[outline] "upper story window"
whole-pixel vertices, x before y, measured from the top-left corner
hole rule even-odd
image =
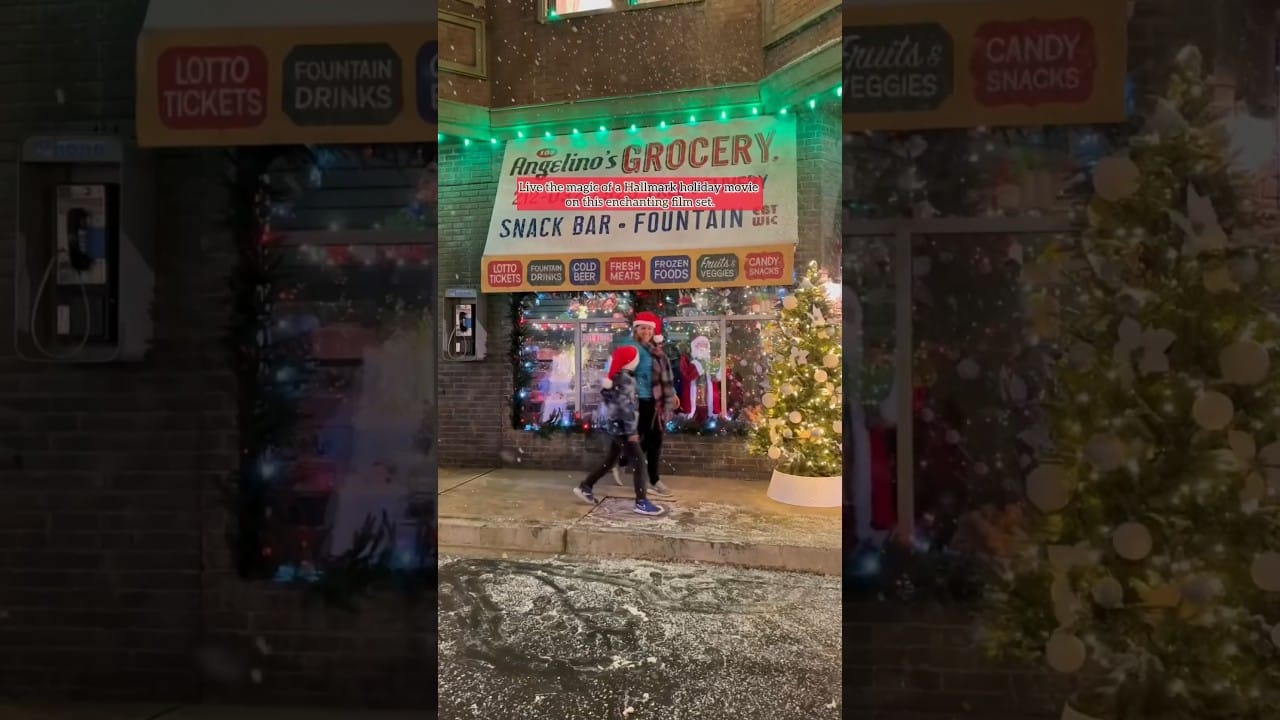
[[[541,17],[546,21],[553,21],[561,19],[581,16],[626,11],[630,10],[696,2],[702,0],[540,0]]]

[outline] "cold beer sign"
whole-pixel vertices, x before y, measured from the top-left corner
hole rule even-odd
[[[845,10],[843,40],[844,122],[846,129],[893,130],[962,127],[1106,123],[1124,121],[1126,57],[1126,0],[1079,0],[1069,3],[988,2],[930,6],[857,7]]]
[[[434,142],[437,113],[427,110],[424,94],[435,88],[435,24],[417,26],[357,26],[342,28],[248,28],[237,30],[201,30],[145,31],[139,43],[138,132],[143,147],[176,146],[402,142]]]

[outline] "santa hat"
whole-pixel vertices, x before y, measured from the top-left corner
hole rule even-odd
[[[639,350],[633,345],[621,345],[614,349],[609,362],[609,367],[606,377],[600,382],[603,389],[613,388],[613,378],[620,372],[624,370],[634,370],[639,365]]]
[[[654,341],[660,343],[663,341],[661,330],[661,320],[653,312],[643,311],[636,314],[632,324],[632,328],[639,327],[648,327],[654,330]]]

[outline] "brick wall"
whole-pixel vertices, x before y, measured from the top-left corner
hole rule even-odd
[[[558,102],[759,81],[762,73],[760,0],[710,0],[670,6],[563,19],[547,24],[538,22],[536,0],[489,3],[491,103],[494,108]]]
[[[235,408],[222,340],[230,310],[226,278],[234,258],[230,239],[218,224],[224,213],[220,151],[158,153],[159,227],[155,348],[150,360],[138,364],[81,368],[20,363],[13,355],[11,312],[0,317],[0,505],[0,697],[169,699],[224,698],[247,702],[286,701],[435,707],[429,678],[435,671],[435,608],[394,593],[375,596],[358,615],[310,605],[298,591],[235,578],[225,537],[227,522],[213,483],[232,469],[236,459]],[[131,134],[134,41],[145,10],[146,0],[4,0],[0,2],[0,35],[10,39],[0,51],[0,295],[11,298],[17,140],[28,133],[113,128]],[[54,88],[65,90],[66,105],[55,103]],[[248,677],[256,667],[262,681]]]
[[[439,371],[441,462],[444,467],[492,467],[508,464],[544,469],[579,469],[603,452],[586,445],[583,438],[545,439],[510,428],[510,400],[513,390],[513,374],[509,360],[510,316],[509,295],[488,295],[485,319],[488,357],[478,362],[443,361]],[[500,172],[502,147],[479,143],[468,146],[450,142],[440,147],[440,283],[442,292],[452,285],[479,287],[482,255]],[[836,269],[839,255],[840,116],[834,102],[814,110],[801,110],[797,116],[799,239],[797,263],[815,260]],[[664,473],[675,474],[768,478],[770,463],[747,455],[741,438],[703,438],[669,435],[664,442]]]

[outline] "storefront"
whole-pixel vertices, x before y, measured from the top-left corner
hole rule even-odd
[[[664,347],[673,364],[683,409],[668,425],[663,455],[665,473],[767,478],[769,460],[747,456],[745,434],[765,388],[767,365],[759,335],[774,314],[781,294],[811,260],[829,269],[834,297],[838,274],[838,27],[818,33],[793,33],[789,58],[769,73],[763,60],[773,46],[757,48],[744,81],[711,88],[690,83],[662,54],[636,59],[632,70],[614,69],[621,84],[631,74],[671,79],[642,93],[578,98],[561,104],[491,107],[486,114],[463,102],[442,100],[442,191],[450,198],[463,193],[481,217],[449,234],[466,240],[442,270],[442,292],[473,288],[484,296],[480,325],[486,339],[476,356],[460,357],[446,345],[441,398],[442,461],[447,465],[519,464],[533,468],[576,470],[595,460],[604,443],[598,426],[599,388],[611,347],[630,332],[630,319],[637,310],[654,311],[663,321]],[[634,183],[682,178],[765,178],[761,209],[703,211],[673,207],[581,208],[556,212],[532,212],[516,208],[517,179],[531,176],[556,181],[595,179]],[[611,7],[525,8],[543,14],[549,46],[609,27]],[[719,1],[667,7],[636,7],[631,19],[655,33],[669,26],[671,11],[690,19],[729,5],[758,13],[756,4]],[[525,88],[539,86],[541,63],[555,64],[550,57],[494,72],[485,80]],[[508,28],[487,26],[487,44],[495,48]],[[693,63],[713,63],[711,38]],[[446,57],[445,70],[459,75],[462,63]],[[815,17],[834,16],[835,8],[814,6]],[[459,445],[448,442],[456,428]]]
[[[138,45],[137,127],[140,145],[150,148],[227,148],[230,185],[227,209],[242,261],[233,273],[232,337],[239,388],[241,526],[243,571],[269,573],[284,581],[324,571],[324,559],[375,541],[356,535],[370,520],[381,531],[383,512],[395,533],[394,564],[416,568],[430,562],[434,487],[436,212],[436,22],[434,5],[380,0],[361,4],[296,2],[220,6],[188,0],[153,0]]]
[[[1260,3],[1221,3],[1225,18],[1177,1],[1153,3],[1081,2],[1034,14],[1027,3],[973,3],[846,9],[843,217],[846,342],[846,582],[868,605],[891,604],[900,623],[936,625],[938,636],[971,638],[990,633],[998,615],[981,602],[1009,557],[1030,557],[1044,547],[1021,534],[1050,513],[1030,482],[1037,466],[1078,460],[1060,444],[1060,361],[1089,348],[1069,331],[1072,270],[1062,259],[1090,242],[1100,198],[1116,198],[1117,158],[1134,152],[1134,138],[1163,136],[1185,119],[1153,112],[1174,68],[1201,47],[1208,96],[1237,152],[1237,168],[1256,172],[1247,194],[1263,217],[1275,218],[1275,10]],[[946,660],[951,641],[936,640],[936,679],[907,683],[896,710],[944,711],[956,717],[984,717],[996,706],[1057,716],[1070,693],[1053,680],[1051,653],[1028,651],[1027,672],[1008,682],[1008,667],[977,664],[985,649],[969,641],[953,662]],[[909,55],[940,61],[886,77],[874,64],[909,28],[920,43]],[[1046,580],[1027,592],[1059,619],[1061,587]],[[1002,691],[978,702],[958,688],[998,677]],[[1185,192],[1170,199],[1169,218],[1195,213]],[[891,88],[939,88],[928,103],[904,91],[890,104]],[[871,657],[887,651],[874,640],[845,650]],[[1127,350],[1123,341],[1097,345],[1098,355],[1117,356]],[[1087,492],[1076,488],[1061,515],[1070,515]],[[1238,13],[1262,18],[1243,36]],[[1135,512],[1146,513],[1147,498],[1137,495]],[[1109,552],[1105,532],[1093,547]],[[1082,593],[1087,609],[1104,605]],[[882,610],[867,610],[880,623]]]

